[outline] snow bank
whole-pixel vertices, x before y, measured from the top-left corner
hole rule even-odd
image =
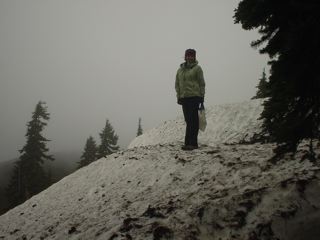
[[[307,160],[301,161],[303,151],[299,152],[294,160],[289,158],[273,165],[268,162],[272,149],[272,145],[220,145],[184,153],[177,144],[161,145],[135,148],[103,158],[65,178],[45,191],[0,217],[0,239],[145,239],[266,239],[306,239],[304,238],[295,238],[301,229],[310,234],[309,239],[319,239],[311,236],[319,229],[320,189],[318,177],[319,167]],[[270,237],[262,238],[265,234]]]
[[[256,134],[260,134],[261,122],[262,121],[258,120],[263,109],[262,104],[263,100],[259,99],[238,103],[212,106],[206,109],[207,124],[207,128],[205,132],[200,131],[199,138],[199,143],[209,145],[214,145],[218,143],[238,143],[241,141],[248,141]],[[140,146],[163,144],[173,142],[184,141],[185,128],[185,124],[182,114],[177,119],[166,121],[161,125],[146,132],[142,135],[134,139],[129,146],[129,148]]]
[[[319,163],[305,159],[306,147],[301,145],[295,157],[287,156],[276,164],[271,164],[269,160],[274,146],[270,144],[229,144],[217,142],[213,145],[204,145],[199,149],[189,152],[181,151],[179,142],[174,142],[166,130],[162,133],[152,130],[156,134],[167,138],[171,143],[155,145],[148,132],[138,141],[147,145],[149,140],[154,145],[136,147],[113,154],[75,172],[23,204],[0,216],[0,239],[53,239],[150,240],[170,239],[175,240],[289,240],[318,240],[320,235],[320,200]],[[227,123],[235,123],[234,135],[242,139],[246,124],[249,116],[236,110],[236,105],[230,105],[232,120],[227,119],[228,113],[222,114],[216,110],[212,110]],[[247,110],[252,113],[259,109],[257,100],[250,104],[257,110]],[[168,128],[178,132],[172,125],[168,124]],[[222,132],[219,139],[232,139],[223,136]],[[320,153],[318,144],[316,150],[318,158]],[[244,105],[239,105],[240,109],[246,109]],[[210,130],[218,133],[220,129]],[[226,111],[224,105],[221,111]],[[164,129],[165,124],[158,129]]]

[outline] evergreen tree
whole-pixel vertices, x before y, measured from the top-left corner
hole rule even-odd
[[[269,134],[271,140],[277,142],[276,155],[279,156],[287,152],[295,152],[298,144],[303,139],[310,139],[310,152],[313,157],[312,140],[316,138],[320,138],[319,128],[320,122],[320,76],[318,70],[320,66],[320,50],[319,46],[320,38],[320,5],[319,1],[311,0],[302,1],[298,0],[284,0],[280,1],[272,0],[266,1],[246,0],[242,0],[235,11],[235,23],[241,23],[243,28],[247,30],[258,28],[261,35],[260,39],[251,43],[252,47],[259,47],[264,44],[259,53],[267,53],[271,59],[269,63],[271,67],[269,80],[270,92],[270,97],[264,103],[264,109],[261,116],[263,120],[263,128],[264,132]]]
[[[141,124],[141,118],[139,118],[138,128],[137,132],[137,136],[139,136],[143,134],[143,132]]]
[[[100,135],[101,143],[98,149],[98,158],[104,157],[107,155],[109,155],[117,151],[119,148],[117,145],[118,137],[115,133],[113,128],[110,123],[108,119],[107,118],[105,126],[101,133],[98,135]]]
[[[46,144],[49,140],[43,137],[41,133],[49,120],[49,114],[45,105],[45,103],[40,101],[36,106],[34,113],[33,111],[32,120],[27,125],[27,131],[26,135],[27,141],[26,145],[20,150],[20,155],[19,159],[15,164],[14,170],[7,190],[7,194],[11,207],[18,205],[46,188],[51,184],[48,176],[42,166],[45,160],[54,160],[52,156],[47,154],[49,150],[46,146]]]
[[[265,69],[264,70],[258,84],[257,89],[258,89],[256,95],[251,99],[267,98],[266,97],[270,96],[269,89],[269,87],[266,76]]]
[[[95,141],[93,137],[91,136],[87,139],[86,144],[84,150],[84,151],[81,157],[81,161],[77,163],[80,165],[77,167],[79,168],[83,167],[93,162],[97,159],[97,146]]]

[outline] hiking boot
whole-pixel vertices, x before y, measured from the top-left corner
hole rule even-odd
[[[182,148],[182,150],[191,151],[198,148],[198,146],[186,145],[185,144]]]

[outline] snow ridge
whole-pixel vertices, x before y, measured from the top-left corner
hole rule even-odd
[[[207,124],[207,128],[205,132],[200,131],[199,138],[200,143],[213,146],[218,143],[238,143],[241,141],[249,141],[256,134],[260,134],[261,120],[258,120],[263,109],[262,104],[263,100],[259,99],[254,100],[232,104],[217,105],[206,109]],[[129,148],[151,145],[163,144],[172,142],[183,141],[185,130],[185,124],[182,114],[177,119],[166,121],[161,125],[146,132],[142,135],[134,139],[129,146]]]
[[[181,138],[176,141],[171,131],[179,132],[170,124],[165,124],[145,134],[128,149],[102,158],[70,175],[0,217],[0,239],[56,239],[151,240],[228,240],[232,239],[243,240],[300,240],[304,239],[317,240],[320,233],[320,171],[319,163],[305,159],[306,147],[302,143],[295,157],[287,156],[275,165],[269,162],[274,145],[270,144],[233,144],[230,135],[241,141],[245,135],[244,127],[252,134],[256,131],[252,126],[258,126],[252,121],[261,109],[257,101],[252,101],[248,106],[240,105],[229,105],[229,115],[226,106],[221,106],[221,114],[217,109],[207,112],[208,118],[214,121],[211,113],[224,120],[226,124],[235,125],[232,131],[220,126],[222,135],[213,140],[208,139],[207,143],[216,143],[212,145],[202,144],[201,148],[193,151],[181,151]],[[166,138],[167,143],[158,144],[150,137],[150,132]],[[218,134],[220,129],[211,129],[212,123],[207,130]],[[317,156],[320,156],[319,145],[316,149]],[[133,147],[140,144],[148,144],[149,140],[150,145]],[[223,133],[229,132],[228,136],[223,138]],[[244,124],[251,119],[253,124]]]

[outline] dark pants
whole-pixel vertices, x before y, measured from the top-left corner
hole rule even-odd
[[[184,98],[182,102],[182,106],[184,117],[186,123],[185,144],[185,145],[198,146],[198,142],[197,137],[198,139],[199,125],[199,119],[198,115],[199,103],[199,98]]]

